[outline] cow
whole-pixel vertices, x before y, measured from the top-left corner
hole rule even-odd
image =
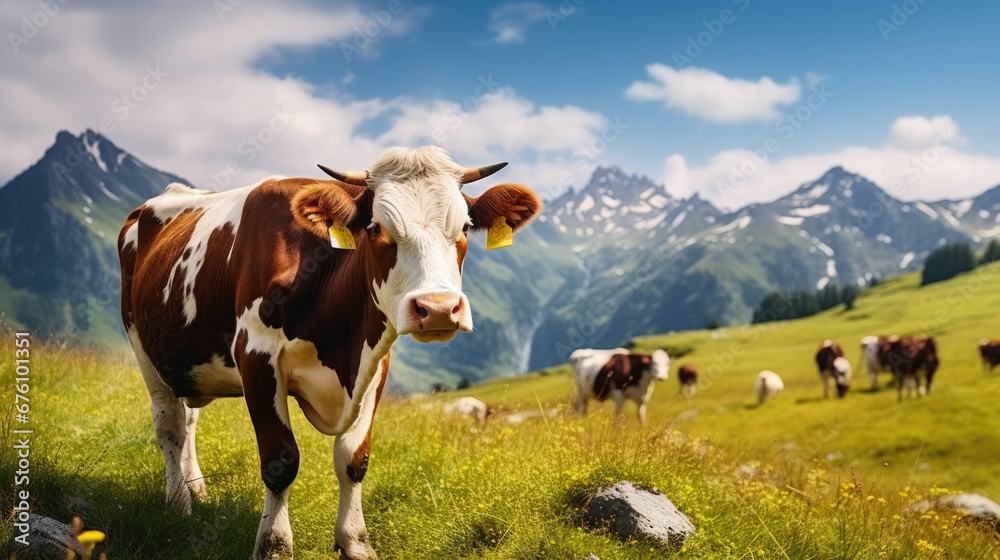
[[[843,348],[837,343],[828,339],[823,341],[816,355],[816,360],[823,385],[824,398],[829,398],[829,387],[831,382],[835,384],[838,397],[843,398],[849,390],[852,373],[851,365],[844,357]]]
[[[872,391],[878,391],[878,374],[884,372],[893,372],[887,361],[888,352],[891,347],[900,337],[896,335],[889,336],[866,336],[861,339],[861,345],[862,357],[869,377],[871,381]],[[895,378],[892,383],[895,384]]]
[[[625,399],[634,400],[638,405],[638,419],[645,424],[647,404],[651,397],[654,387],[654,381],[667,380],[669,373],[669,357],[666,351],[658,348],[650,354],[632,354],[624,347],[611,350],[577,349],[570,356],[570,362],[573,369],[576,383],[576,411],[581,414],[586,414],[589,399],[605,400],[609,395],[614,399],[616,406],[616,414],[622,414]]]
[[[496,414],[496,409],[473,397],[467,396],[455,400],[446,404],[444,408],[444,412],[450,415],[457,416],[463,416],[473,418],[480,422],[484,422]]]
[[[784,385],[782,379],[775,372],[768,370],[764,370],[759,373],[755,382],[755,392],[758,402],[758,406],[762,405],[769,399],[778,395],[784,391]]]
[[[683,397],[693,397],[697,390],[697,382],[698,372],[696,366],[689,364],[685,364],[680,366],[678,374],[680,384],[679,395]]]
[[[362,513],[361,484],[367,470],[373,417],[387,379],[392,343],[406,334],[420,342],[444,341],[473,328],[469,302],[460,287],[469,231],[499,227],[505,237],[525,226],[542,209],[538,196],[524,185],[498,184],[476,198],[460,192],[462,185],[493,174],[506,164],[469,168],[458,166],[444,150],[435,147],[395,148],[383,152],[366,171],[346,171],[319,166],[334,180],[270,177],[248,187],[224,192],[203,191],[175,183],[131,213],[117,238],[122,276],[121,309],[123,323],[149,393],[156,437],[165,461],[167,503],[189,514],[193,498],[205,498],[206,490],[194,447],[199,408],[220,397],[244,397],[257,440],[265,501],[253,555],[254,559],[292,556],[292,536],[288,513],[289,487],[297,475],[300,459],[289,417],[288,397],[293,397],[313,427],[334,439],[334,467],[340,491],[334,542],[351,559],[375,559]]]
[[[903,400],[904,391],[908,397],[915,392],[919,397],[931,392],[934,376],[940,364],[937,352],[936,340],[932,337],[923,339],[911,336],[904,336],[897,339],[889,344],[885,359],[896,380],[899,403]],[[924,386],[920,384],[920,373],[923,373]]]
[[[979,341],[978,347],[982,362],[984,372],[991,373],[996,366],[1000,363],[1000,340],[993,340],[985,338]]]

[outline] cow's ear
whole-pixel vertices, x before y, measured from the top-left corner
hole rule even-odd
[[[489,189],[476,199],[465,195],[474,229],[484,229],[492,226],[498,217],[503,217],[514,231],[521,229],[537,215],[542,209],[542,202],[535,192],[525,186],[514,184],[500,184]]]
[[[318,237],[325,239],[329,237],[329,228],[335,224],[352,230],[366,225],[361,222],[370,221],[371,191],[364,189],[360,194],[353,196],[340,186],[327,184],[316,184],[304,187],[293,197],[291,205],[292,212],[298,222],[309,231]]]

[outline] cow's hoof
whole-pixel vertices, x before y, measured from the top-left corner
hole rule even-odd
[[[293,548],[291,540],[279,537],[273,533],[258,538],[253,558],[256,560],[291,560],[293,557]]]
[[[167,496],[167,506],[178,511],[184,515],[192,515],[193,511],[192,506],[192,497],[190,492],[186,486]]]
[[[208,495],[206,486],[203,480],[199,478],[199,480],[188,482],[188,486],[193,500],[200,502],[206,502],[208,499]]]
[[[341,553],[340,560],[377,560],[377,555],[369,544],[367,534],[365,533],[353,538],[337,538],[336,550]],[[346,546],[341,544],[346,542]]]

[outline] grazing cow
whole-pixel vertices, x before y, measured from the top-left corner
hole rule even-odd
[[[759,373],[755,382],[755,391],[758,401],[758,406],[762,405],[769,399],[778,395],[783,392],[784,387],[782,379],[775,372],[768,370],[764,370]]]
[[[939,366],[939,361],[935,339],[931,337],[924,339],[908,336],[899,338],[889,344],[885,360],[896,379],[898,395],[898,400],[902,402],[904,391],[909,396],[916,392],[919,397],[931,391],[934,376]],[[919,376],[922,372],[925,385],[921,386]]]
[[[266,500],[253,555],[255,559],[292,556],[292,537],[287,504],[289,488],[299,469],[299,453],[289,420],[288,397],[293,396],[309,422],[323,434],[334,436],[335,471],[339,485],[339,506],[335,529],[335,544],[351,559],[374,559],[362,513],[361,484],[367,469],[373,416],[387,378],[391,347],[397,338],[408,334],[420,342],[447,341],[459,331],[472,331],[471,307],[461,289],[461,271],[471,229],[503,228],[504,237],[524,226],[542,207],[537,195],[523,186],[498,184],[475,199],[460,192],[462,184],[490,175],[505,165],[463,169],[440,148],[390,148],[366,171],[323,170],[336,180],[269,178],[251,187],[216,193],[174,184],[130,214],[117,240],[122,272],[121,316],[151,398],[156,437],[166,463],[167,502],[190,514],[192,497],[205,497],[205,486],[195,453],[195,431],[199,408],[216,398],[244,396],[257,440]]]
[[[978,346],[983,366],[984,372],[991,373],[996,366],[1000,363],[1000,340],[992,340],[984,338],[980,340]]]
[[[824,340],[816,356],[816,360],[823,385],[824,398],[829,398],[829,385],[833,382],[836,386],[838,397],[843,398],[849,389],[852,372],[850,363],[844,357],[843,348],[837,343],[831,340]]]
[[[447,414],[458,416],[464,416],[476,419],[482,423],[496,414],[496,409],[487,405],[480,400],[473,397],[466,396],[457,399],[445,405],[444,410]]]
[[[679,394],[683,397],[692,397],[696,394],[698,372],[696,366],[689,364],[680,365],[679,372],[680,390]]]
[[[611,350],[579,349],[570,354],[570,362],[573,369],[577,387],[576,408],[581,415],[587,412],[587,403],[592,397],[602,401],[610,395],[615,401],[617,414],[621,414],[626,398],[635,401],[638,405],[638,418],[645,424],[647,404],[653,392],[655,380],[667,380],[669,372],[669,357],[663,349],[656,349],[651,355],[631,354],[624,347]]]
[[[861,339],[861,345],[862,355],[871,383],[873,392],[878,390],[878,381],[877,377],[879,373],[892,371],[887,362],[888,351],[893,343],[899,340],[898,336],[893,335],[888,337],[872,336],[867,336]]]

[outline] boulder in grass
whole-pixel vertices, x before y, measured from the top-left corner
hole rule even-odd
[[[971,520],[982,522],[1000,531],[1000,504],[980,494],[974,493],[944,495],[932,501],[925,500],[912,504],[906,509],[906,513],[921,514],[931,510],[955,510]]]
[[[657,490],[622,481],[608,488],[600,490],[582,505],[583,522],[592,528],[606,528],[624,540],[631,538],[647,538],[672,548],[679,548],[696,530],[690,520],[673,505],[671,501]]]

